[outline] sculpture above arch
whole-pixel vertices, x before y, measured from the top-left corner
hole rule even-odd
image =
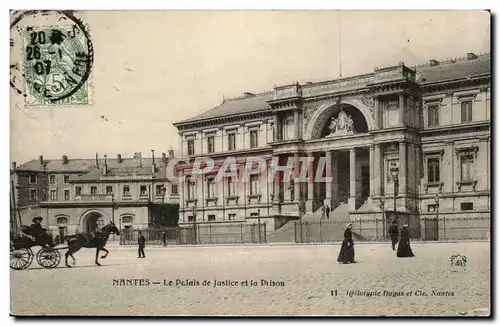
[[[374,116],[373,109],[369,107],[360,100],[358,99],[342,99],[340,102],[336,101],[331,101],[320,106],[312,111],[308,112],[308,119],[304,136],[304,140],[320,138],[324,128],[328,121],[332,118],[334,114],[341,111],[345,107],[352,107],[356,109],[364,119],[366,123],[367,131],[374,130]],[[347,123],[348,119],[344,121]]]

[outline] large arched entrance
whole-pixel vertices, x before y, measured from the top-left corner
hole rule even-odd
[[[90,233],[95,230],[98,229],[102,228],[104,225],[104,219],[102,214],[95,212],[91,212],[86,216],[84,220],[84,224],[85,232]]]

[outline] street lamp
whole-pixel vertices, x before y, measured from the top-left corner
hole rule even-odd
[[[196,216],[197,212],[195,204],[194,205],[192,208],[193,220],[194,231],[195,237],[195,244],[197,244],[197,233]]]
[[[261,234],[260,223],[261,225],[260,220],[260,209],[258,209],[258,235],[259,243],[261,243]]]
[[[399,183],[398,177],[399,175],[398,170],[397,168],[393,168],[391,171],[391,175],[393,180],[394,186],[394,221],[396,218],[396,214],[397,200],[396,196],[397,198]]]
[[[304,200],[301,196],[299,199],[298,205],[299,219],[299,225],[300,239],[301,244],[302,242],[302,220],[304,212]]]
[[[382,219],[383,233],[383,238],[385,241],[386,237],[386,229],[385,212],[385,198],[383,197],[380,198],[380,203],[382,215]]]
[[[436,222],[438,227],[437,228],[437,232],[438,232],[437,236],[437,240],[439,240],[439,202],[440,200],[439,193],[437,193],[434,199],[436,204]],[[445,233],[445,229],[444,221],[443,219],[443,229]],[[443,241],[444,239],[445,234],[443,234]]]

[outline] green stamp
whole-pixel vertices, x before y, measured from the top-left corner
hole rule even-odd
[[[47,16],[52,16],[50,22],[62,22],[58,25],[51,25],[46,27],[29,25],[19,29],[22,37],[22,58],[19,63],[22,67],[23,72],[25,105],[30,106],[65,105],[81,105],[90,104],[90,94],[89,79],[93,58],[93,48],[88,34],[82,22],[75,17],[71,12],[44,11],[40,12],[25,13],[25,16],[31,15],[35,17],[38,15],[47,21]],[[15,87],[11,81],[11,86]]]

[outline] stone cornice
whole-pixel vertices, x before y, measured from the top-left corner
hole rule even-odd
[[[261,110],[244,113],[240,114],[226,115],[225,116],[208,118],[192,121],[174,123],[174,126],[177,127],[180,132],[182,132],[200,129],[205,129],[208,127],[214,127],[221,126],[229,124],[242,124],[250,119],[259,119],[272,118],[273,114],[269,106],[269,110]]]

